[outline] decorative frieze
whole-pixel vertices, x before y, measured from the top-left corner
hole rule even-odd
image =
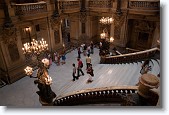
[[[102,8],[111,8],[112,6],[113,1],[111,0],[89,0],[88,5],[89,3],[89,7],[93,7]]]
[[[129,8],[140,8],[153,9],[159,9],[160,7],[160,1],[130,1],[129,4]]]

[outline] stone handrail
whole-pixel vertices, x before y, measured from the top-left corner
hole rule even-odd
[[[80,11],[80,0],[76,0],[66,1],[67,0],[63,1],[61,1],[63,0],[59,1],[59,9],[63,11],[62,12],[66,11],[69,10],[67,11],[72,10],[76,10]]]
[[[138,86],[123,86],[115,87],[113,86],[111,87],[98,88],[88,89],[82,90],[73,92],[69,94],[63,95],[59,97],[54,101],[54,105],[58,106],[71,105],[88,104],[99,103],[104,102],[105,104],[106,100],[108,103],[117,103],[121,105],[123,102],[122,95],[125,94],[137,93]]]
[[[12,6],[14,6],[15,11],[15,15],[20,15],[18,16],[23,15],[30,15],[31,13],[31,15],[44,12],[47,12],[47,6],[46,2],[42,1],[41,2],[31,3],[16,4],[13,3]]]
[[[150,58],[157,52],[155,51],[159,51],[159,48],[154,48],[147,50],[138,52],[130,53],[121,55],[113,56],[106,56],[108,57],[104,56],[101,56],[100,63],[105,64],[110,64],[121,63],[132,62],[145,59]]]
[[[112,2],[114,1],[110,0],[96,0],[98,1],[94,0],[89,0],[88,3],[88,7],[91,8],[112,8]]]
[[[160,7],[160,0],[147,1],[143,0],[138,0],[140,1],[136,0],[130,0],[129,3],[129,8],[136,9],[134,8],[139,9],[137,8],[144,9],[159,9]]]
[[[140,50],[130,48],[126,48],[126,51],[129,53],[139,52]]]

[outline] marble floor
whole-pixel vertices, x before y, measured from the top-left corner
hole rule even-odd
[[[82,62],[83,60],[84,65],[83,70],[85,74],[85,75],[80,77],[77,81],[72,81],[73,77],[72,76],[72,63],[75,63],[77,66],[77,50],[74,50],[66,54],[66,64],[58,66],[54,63],[50,66],[49,73],[53,80],[53,82],[51,86],[52,90],[56,93],[57,97],[76,91],[85,89],[94,88],[113,86],[133,86],[137,83],[140,76],[141,76],[140,71],[142,62],[126,64],[99,64],[100,59],[99,56],[99,50],[95,48],[94,50],[94,54],[91,55],[94,72],[93,82],[91,83],[87,83],[88,76],[85,69],[86,67],[85,62],[85,58],[82,54],[81,57]],[[0,88],[0,105],[3,106],[27,107],[41,107],[41,105],[39,102],[39,98],[37,94],[36,93],[38,90],[37,86],[34,83],[35,78],[30,78],[26,75],[25,77],[19,80],[12,84],[4,86],[5,87]],[[152,71],[149,72],[156,75],[160,72],[160,67],[157,62],[153,59]],[[36,71],[36,69],[34,74],[35,76]]]

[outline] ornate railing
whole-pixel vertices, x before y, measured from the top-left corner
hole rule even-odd
[[[160,7],[160,0],[149,1],[145,1],[139,0],[141,1],[135,0],[130,0],[129,3],[129,8],[135,8],[139,9],[137,8],[146,9],[159,9]]]
[[[54,105],[59,106],[80,105],[87,104],[104,103],[108,103],[122,105],[124,104],[125,96],[122,96],[128,94],[137,93],[138,86],[126,86],[122,87],[122,86],[120,87],[110,87],[98,88],[82,90],[74,92],[70,94],[64,95],[59,97],[54,101]]]
[[[101,56],[100,63],[105,64],[111,64],[122,63],[133,62],[137,62],[138,60],[142,60],[147,59],[153,57],[156,52],[160,50],[157,48],[153,48],[148,50],[138,52],[130,53],[121,55],[113,56],[107,56],[107,57],[105,56]]]
[[[80,10],[80,0],[75,0],[77,1],[73,0],[75,1],[59,1],[59,9],[64,10],[78,9]]]
[[[112,6],[113,1],[111,0],[89,0],[88,5],[90,8],[111,8]]]
[[[20,16],[21,15],[33,15],[38,13],[47,12],[47,6],[46,2],[41,1],[43,2],[31,3],[17,4],[11,4],[13,5],[15,10],[15,14]]]

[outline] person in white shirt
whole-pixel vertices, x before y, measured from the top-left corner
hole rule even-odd
[[[88,54],[86,58],[86,69],[88,69],[88,68],[91,63],[91,58],[89,54]]]
[[[73,66],[73,71],[72,75],[73,77],[73,81],[76,81],[74,80],[79,78],[76,76],[76,71],[77,69],[74,63],[72,64]]]

